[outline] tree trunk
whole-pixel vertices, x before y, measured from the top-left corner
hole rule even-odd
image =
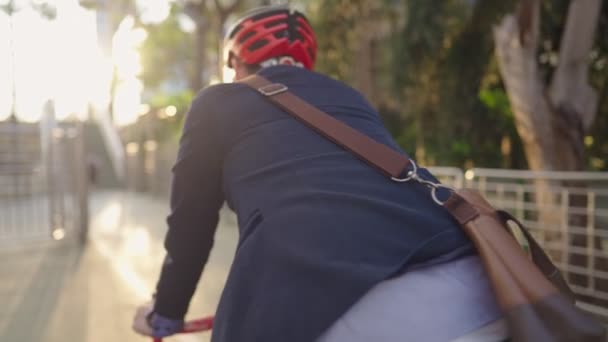
[[[552,105],[556,116],[555,129],[557,138],[556,143],[559,169],[570,170],[580,170],[584,168],[584,136],[589,129],[596,116],[599,99],[598,93],[588,84],[589,56],[593,43],[601,6],[601,0],[577,0],[570,3],[566,25],[560,45],[559,62],[552,79],[548,92],[548,100]],[[564,154],[560,151],[570,151]]]
[[[189,87],[195,95],[204,85],[203,75],[207,62],[206,46],[207,44],[207,33],[209,26],[207,7],[205,1],[198,2],[186,2],[184,9],[185,14],[189,16],[195,24],[195,31],[193,36],[194,42],[193,41],[195,51],[193,64],[189,82]]]
[[[230,4],[223,7],[220,0],[215,0],[215,7],[217,14],[217,72],[216,74],[219,81],[222,82],[223,80],[223,70],[224,66],[223,53],[224,55],[223,47],[224,31],[224,27],[229,16],[237,10],[242,4],[244,0],[235,0]]]
[[[205,68],[206,62],[206,53],[205,49],[206,45],[206,37],[207,25],[203,23],[196,23],[196,28],[194,37],[195,53],[193,71],[190,82],[190,89],[196,94],[203,86],[203,73]]]
[[[567,20],[560,47],[559,62],[549,86],[542,83],[537,62],[537,47],[539,43],[540,11],[540,0],[521,0],[517,14],[507,15],[494,30],[495,48],[499,67],[514,115],[517,130],[522,140],[530,169],[537,171],[546,170],[582,170],[584,166],[584,135],[595,118],[598,98],[596,93],[587,82],[588,60],[600,12],[601,0],[582,0],[572,1],[569,7]],[[558,197],[553,189],[557,184],[552,184],[544,179],[536,182],[536,202],[539,209],[539,221],[545,228],[559,227],[561,216],[557,210]],[[561,236],[556,232],[540,237],[550,242],[569,239],[568,244],[572,246],[585,247],[589,244],[587,237],[576,234]],[[553,257],[577,266],[585,266],[589,263],[588,256],[571,254],[567,256],[552,252]],[[567,224],[585,227],[586,217],[569,214]],[[571,196],[568,201],[572,205],[584,205],[585,200]],[[583,287],[586,280],[573,276],[570,281]],[[608,270],[606,262],[595,262],[598,269]],[[599,246],[601,241],[596,237],[593,244]],[[602,288],[608,291],[608,285]]]
[[[540,0],[523,0],[521,4],[519,15],[508,15],[494,30],[497,60],[515,117],[517,130],[522,139],[527,159],[532,170],[579,170],[583,168],[583,160],[582,147],[583,135],[595,118],[598,100],[596,92],[587,82],[588,60],[601,6],[601,0],[586,0],[572,1],[569,9],[567,22],[562,39],[558,65],[549,88],[543,84],[539,75],[536,53],[539,40],[540,13]],[[522,27],[522,22],[529,22],[528,26]],[[530,17],[530,20],[522,20],[523,16]]]
[[[368,31],[365,31],[359,38],[361,39],[354,57],[356,63],[353,63],[354,85],[367,99],[373,103],[375,102],[373,83],[372,58],[371,54],[373,50],[372,45],[373,41]]]
[[[224,68],[224,40],[223,31],[224,27],[227,17],[219,17],[218,20],[217,33],[218,31],[217,38],[217,67],[216,65],[217,70],[216,74],[217,78],[220,82],[224,82],[223,72]]]

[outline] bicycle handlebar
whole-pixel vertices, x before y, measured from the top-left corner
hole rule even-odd
[[[179,333],[191,333],[207,331],[212,329],[214,317],[210,316],[206,317],[189,321],[185,323],[183,328]],[[153,341],[156,342],[162,342],[162,338],[154,338]]]

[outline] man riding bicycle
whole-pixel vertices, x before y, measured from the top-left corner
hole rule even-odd
[[[212,247],[219,211],[224,202],[237,214],[240,234],[236,254],[217,310],[212,341],[303,341],[502,341],[508,336],[474,247],[448,212],[434,203],[423,184],[395,184],[363,162],[302,124],[245,84],[233,83],[208,86],[197,95],[187,115],[173,177],[170,214],[165,244],[167,252],[151,311],[142,306],[135,317],[134,328],[140,333],[151,336],[168,336],[180,330],[192,296]],[[235,71],[235,81],[256,73],[274,82],[283,84],[302,99],[377,141],[402,153],[383,125],[378,114],[358,92],[342,83],[312,71],[315,62],[317,46],[314,33],[305,15],[285,7],[274,6],[260,8],[246,14],[229,30],[225,42],[225,63]],[[420,170],[421,178],[436,181],[426,170]]]

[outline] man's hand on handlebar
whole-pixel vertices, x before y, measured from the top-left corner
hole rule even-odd
[[[151,337],[160,338],[172,335],[182,331],[184,324],[182,320],[177,320],[164,317],[153,312],[153,303],[147,303],[137,308],[132,325],[133,330],[142,335]]]

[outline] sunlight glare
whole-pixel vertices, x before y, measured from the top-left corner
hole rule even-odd
[[[170,12],[170,5],[168,1],[164,0],[136,0],[142,22],[152,24],[159,23],[165,20],[168,16]]]
[[[234,69],[230,68],[226,65],[223,66],[222,74],[223,82],[226,83],[232,82],[234,81],[235,73]]]
[[[116,66],[119,79],[120,78],[129,78],[133,76],[136,76],[141,73],[142,67],[139,54],[137,49],[145,39],[147,34],[142,28],[134,28],[134,19],[130,16],[126,16],[120,24],[118,29],[113,38],[112,45],[112,57],[113,61]]]
[[[29,7],[25,7],[13,15],[13,42],[15,58],[14,63],[16,98],[15,110],[18,119],[28,122],[32,122],[39,119],[44,102],[50,97],[49,91],[53,86],[53,73],[56,69],[53,65],[53,55],[56,50],[53,41],[56,36],[56,25],[50,21],[42,19],[34,10]]]
[[[131,263],[121,255],[117,253],[111,242],[103,239],[93,240],[97,251],[108,260],[115,273],[119,276],[123,284],[130,290],[132,295],[139,301],[144,301],[150,298],[153,289],[150,283],[146,282],[135,270]]]
[[[127,230],[127,234],[125,238],[125,249],[127,254],[131,256],[135,256],[146,255],[150,253],[151,243],[150,239],[150,235],[147,229],[141,226],[137,226],[132,229]]]
[[[100,61],[96,36],[95,13],[76,6],[65,6],[58,11],[57,32],[58,37],[71,37],[71,39],[58,39],[55,45],[58,52],[55,62],[58,72],[55,76],[57,80],[61,80],[61,86],[56,87],[53,95],[56,100],[56,108],[57,118],[61,120],[69,117],[84,118],[87,112],[89,103],[93,102],[100,92],[108,92],[109,83],[105,84],[108,88],[100,90],[100,85],[104,84],[100,71],[105,69],[99,65]],[[75,43],[78,48],[74,49]]]
[[[65,236],[65,230],[61,228],[58,228],[54,230],[53,229],[52,236],[53,239],[58,241],[63,239]]]
[[[127,125],[136,121],[139,116],[139,112],[141,103],[141,94],[143,90],[143,86],[142,82],[135,78],[131,78],[131,79],[123,81],[116,87],[116,92],[113,103],[114,122],[118,125]]]
[[[178,25],[180,29],[181,30],[186,33],[191,33],[195,32],[196,28],[196,24],[188,15],[181,13],[177,15],[177,19]]]
[[[165,108],[165,112],[168,117],[172,117],[176,115],[177,113],[177,108],[175,106],[171,105],[170,105]]]
[[[115,233],[117,230],[120,223],[120,219],[122,214],[122,206],[120,202],[116,201],[113,201],[105,207],[98,215],[95,220],[100,222],[100,226],[99,233],[106,234]]]
[[[136,121],[140,111],[141,101],[141,95],[143,91],[143,84],[137,77],[142,71],[140,56],[138,49],[145,39],[147,34],[142,28],[135,28],[134,18],[130,16],[126,16],[120,24],[119,27],[112,40],[112,59],[117,71],[118,82],[113,103],[114,122],[118,125],[125,125],[130,124]]]
[[[96,12],[79,7],[77,0],[54,1],[57,8],[57,17],[53,20],[44,19],[29,6],[24,5],[12,16],[13,24],[12,38],[14,42],[15,70],[10,69],[10,60],[9,39],[0,39],[0,74],[9,76],[3,80],[11,80],[10,72],[15,71],[16,99],[15,109],[17,117],[21,120],[30,122],[39,120],[45,102],[50,99],[54,99],[57,118],[62,119],[69,117],[82,118],[86,116],[89,103],[109,102],[109,86],[107,62],[102,60],[97,43]],[[0,81],[0,120],[6,119],[10,113],[12,102],[12,83]],[[0,15],[0,36],[8,37],[10,33],[7,15]]]
[[[106,110],[111,101],[111,95],[110,91],[112,79],[112,71],[113,67],[111,58],[105,56],[103,52],[99,46],[95,46],[95,53],[93,54],[91,63],[95,66],[95,70],[92,70],[93,74],[93,79],[97,81],[92,85],[91,94],[91,105],[96,111]]]
[[[9,41],[8,39],[0,39],[0,75],[5,75],[3,82],[0,82],[0,121],[6,120],[9,117],[12,104],[12,86],[10,81],[12,78],[10,64]],[[5,15],[0,10],[0,37],[7,37],[9,33],[9,23],[6,15]]]

